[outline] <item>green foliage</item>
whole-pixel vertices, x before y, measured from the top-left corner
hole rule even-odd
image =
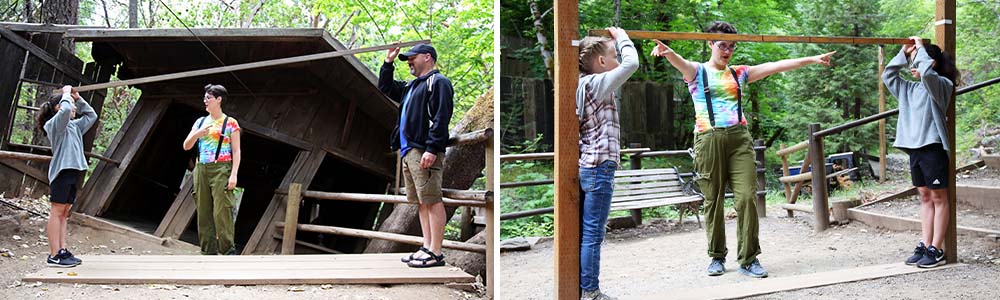
[[[535,186],[502,189],[500,193],[501,213],[507,213],[549,207],[553,207],[554,192],[552,184]],[[501,222],[500,239],[521,236],[552,236],[554,228],[553,214],[545,214]],[[552,178],[553,171],[551,162],[534,161],[536,162],[519,162],[505,163],[501,165],[501,182],[519,182],[541,180]]]

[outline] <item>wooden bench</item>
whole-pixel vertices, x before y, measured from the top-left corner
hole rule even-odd
[[[679,212],[679,222],[683,220],[684,212],[689,211],[694,213],[698,221],[699,227],[701,227],[699,210],[703,196],[684,190],[685,182],[679,177],[675,168],[663,168],[661,169],[620,170],[615,173],[615,187],[612,197],[611,210],[631,210],[633,219],[637,225],[642,223],[641,209],[646,208],[670,205],[675,205]]]

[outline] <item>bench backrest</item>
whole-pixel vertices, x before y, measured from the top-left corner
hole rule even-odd
[[[663,168],[661,169],[620,170],[616,172],[614,181],[615,187],[612,197],[612,202],[619,202],[638,201],[678,197],[684,196],[680,179],[675,168]]]

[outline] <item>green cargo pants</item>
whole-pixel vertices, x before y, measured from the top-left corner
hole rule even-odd
[[[727,183],[731,186],[735,199],[735,209],[737,213],[738,262],[742,265],[750,264],[760,253],[758,234],[759,226],[755,200],[756,186],[756,167],[751,136],[745,126],[739,125],[725,128],[715,128],[695,135],[695,168],[700,176],[697,182],[705,197],[704,211],[708,244],[708,255],[713,258],[724,258],[728,252],[726,245],[725,230],[724,197]]]
[[[220,163],[197,164],[194,170],[194,190],[197,209],[197,221],[200,247],[202,255],[234,254],[236,250],[234,240],[234,221],[233,216],[234,212],[235,195],[233,190],[227,190],[228,179],[231,174],[232,168],[232,162],[222,162]]]

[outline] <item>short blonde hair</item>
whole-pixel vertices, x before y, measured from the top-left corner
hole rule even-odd
[[[597,58],[605,53],[608,49],[607,44],[611,39],[603,37],[588,36],[581,40],[579,46],[579,71],[584,74],[593,74],[593,65]]]

